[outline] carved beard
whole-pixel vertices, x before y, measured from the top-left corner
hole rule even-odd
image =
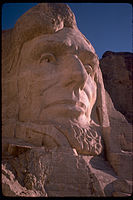
[[[58,147],[62,149],[68,147],[66,148],[71,148],[76,149],[76,150],[78,154],[89,155],[94,156],[100,154],[102,151],[102,145],[100,129],[102,129],[93,123],[89,125],[86,127],[82,127],[78,125],[78,124],[71,121],[67,121],[65,124],[61,124],[58,122],[49,122],[23,123],[19,122],[19,127],[17,128],[16,135],[17,138],[17,132],[19,132],[19,136],[24,134],[25,131],[25,141],[33,145],[42,146],[46,147],[50,149],[54,147]],[[41,142],[37,144],[37,140]]]
[[[62,125],[60,124],[54,126],[60,131],[60,132],[64,134],[64,135],[67,139],[71,147],[76,149],[79,154],[90,155],[92,156],[100,154],[102,151],[102,146],[100,133],[96,127],[94,127],[94,124],[84,128],[78,125],[78,124],[71,121],[67,122],[65,122],[67,123]]]

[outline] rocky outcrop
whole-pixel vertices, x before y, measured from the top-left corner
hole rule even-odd
[[[115,108],[123,114],[130,123],[132,123],[133,117],[133,109],[132,94],[133,96],[132,89],[132,82],[133,62],[133,53],[125,52],[114,52],[108,51],[104,53],[101,60],[100,61],[100,66],[102,71],[104,84],[106,89],[110,95],[114,104]]]
[[[105,160],[101,158],[94,158],[90,156],[88,161],[88,156],[79,156],[73,148],[73,150],[67,149],[63,149],[66,151],[60,151],[57,149],[53,149],[50,151],[44,147],[40,148],[32,148],[27,145],[23,146],[19,145],[21,146],[17,146],[17,149],[26,150],[22,153],[15,152],[9,153],[11,157],[8,157],[8,160],[5,160],[3,164],[3,194],[7,196],[44,196],[42,197],[51,196],[55,197],[72,196],[106,196],[112,196],[112,191],[105,187],[118,179],[111,168]],[[96,167],[98,162],[99,169]],[[12,147],[13,150],[13,144]],[[15,150],[15,144],[14,147]]]

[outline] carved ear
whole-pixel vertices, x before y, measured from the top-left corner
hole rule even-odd
[[[99,67],[95,75],[95,81],[97,85],[97,98],[94,106],[92,110],[91,119],[98,124],[103,127],[108,127],[110,126],[108,114],[106,102],[106,94],[103,82],[102,74],[100,69]]]

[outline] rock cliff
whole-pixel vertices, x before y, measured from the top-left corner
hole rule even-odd
[[[132,126],[125,118],[123,114],[115,109],[112,101],[104,86],[103,80],[98,58],[92,45],[78,29],[76,23],[74,15],[68,6],[62,3],[40,3],[28,11],[22,16],[17,21],[14,28],[6,31],[2,33],[2,194],[7,197],[71,197],[102,197],[131,196],[132,192],[132,145]],[[130,68],[128,73],[122,57],[112,56],[113,52],[110,56],[103,56],[101,62],[107,59],[107,64],[105,61],[105,69],[103,73],[108,82],[112,77],[112,72],[107,69],[109,64],[108,60],[113,59],[117,63],[122,63],[121,81],[126,83],[126,88],[130,93]],[[118,70],[116,64],[113,72],[118,83]],[[125,92],[125,88],[121,88],[122,92],[129,97],[130,94]],[[122,104],[127,105],[126,97],[122,99]],[[130,112],[126,116],[131,118],[131,107]],[[113,88],[114,94],[118,93]]]
[[[107,91],[110,95],[114,104],[115,108],[123,114],[130,123],[132,123],[133,117],[133,106],[132,97],[133,93],[132,88],[132,83],[133,63],[133,53],[125,52],[114,52],[108,51],[103,54],[102,59],[100,59],[100,66],[102,71],[104,84]]]

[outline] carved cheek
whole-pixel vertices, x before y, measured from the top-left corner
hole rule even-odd
[[[97,87],[95,81],[89,76],[88,75],[88,80],[87,81],[84,89],[88,97],[89,101],[90,102],[94,102],[96,98],[96,93]]]

